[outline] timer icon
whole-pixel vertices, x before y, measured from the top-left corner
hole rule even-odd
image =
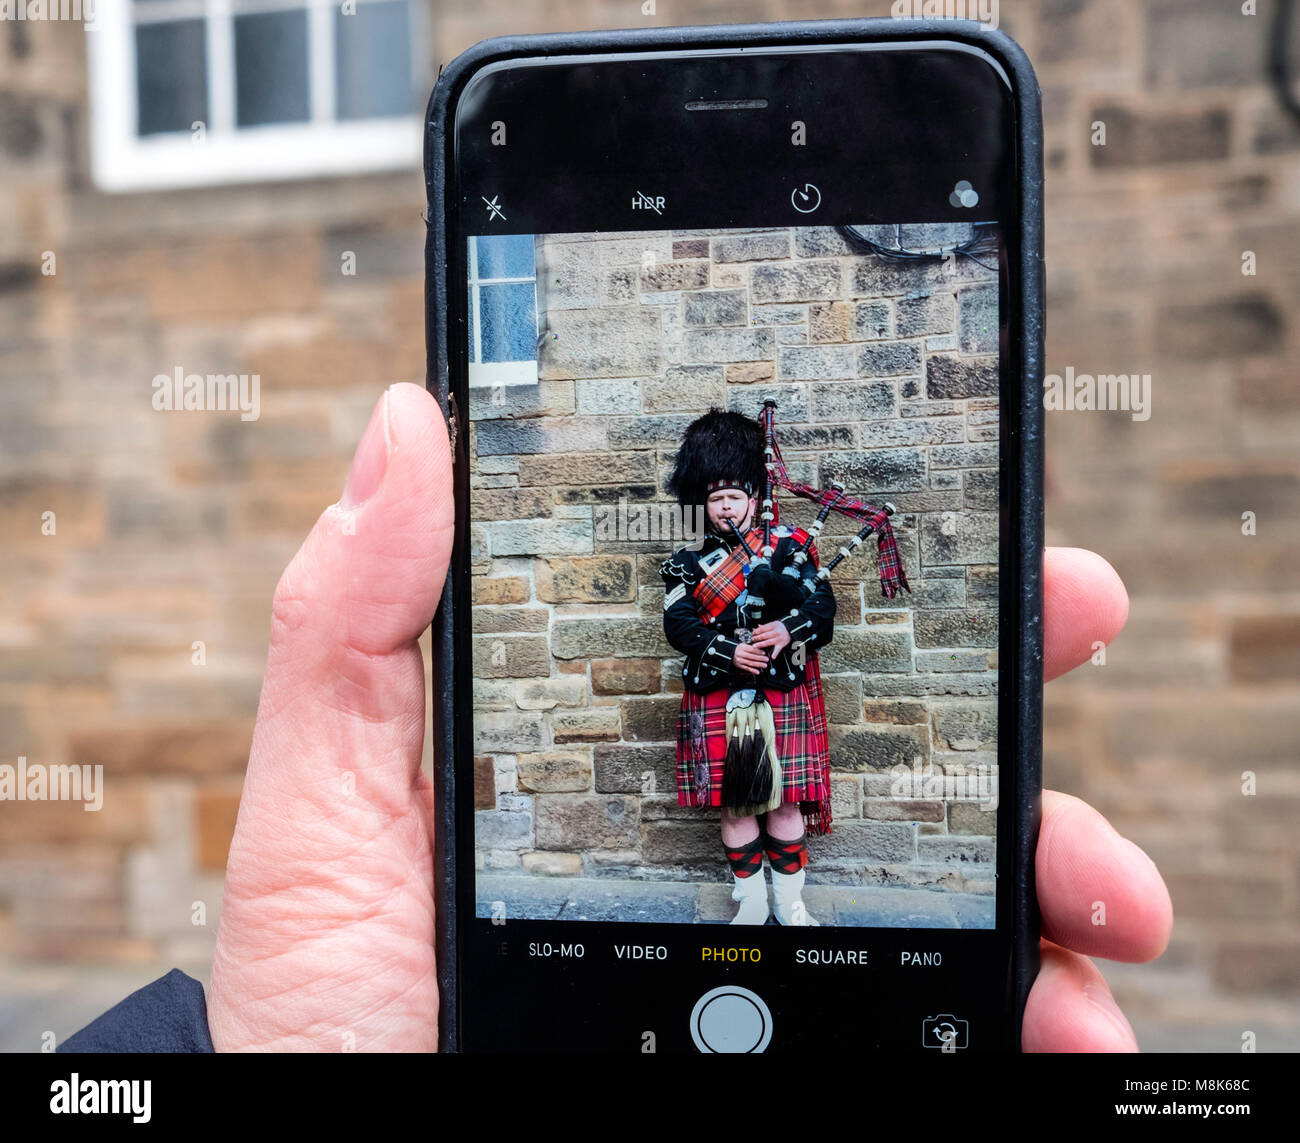
[[[803,189],[796,188],[792,191],[791,202],[795,210],[801,213],[811,213],[819,207],[821,200],[820,190],[812,183],[805,183]]]

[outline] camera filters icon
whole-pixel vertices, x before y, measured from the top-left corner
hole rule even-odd
[[[968,180],[960,180],[955,185],[954,190],[950,193],[949,202],[954,207],[963,208],[972,208],[979,203],[979,195]]]

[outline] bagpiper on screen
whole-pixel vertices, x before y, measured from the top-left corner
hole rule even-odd
[[[766,924],[770,914],[762,862],[765,853],[771,866],[776,919],[783,925],[820,925],[801,900],[808,858],[806,838],[831,832],[829,745],[817,650],[832,641],[836,605],[828,573],[873,531],[878,533],[882,592],[889,598],[907,585],[886,510],[848,498],[838,482],[825,492],[790,481],[773,432],[774,402],[768,401],[758,422],[738,412],[713,409],[688,425],[667,486],[691,519],[704,507],[704,539],[675,552],[659,566],[665,585],[664,622],[666,639],[683,657],[683,699],[677,722],[677,782],[679,805],[721,808],[721,842],[734,878],[733,897],[740,905],[732,924]],[[829,565],[820,568],[814,539],[832,509],[868,523]],[[820,505],[820,514],[809,530],[779,525],[774,494],[777,485]]]

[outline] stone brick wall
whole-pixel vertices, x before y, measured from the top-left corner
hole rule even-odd
[[[664,638],[660,561],[687,541],[680,534],[612,539],[600,523],[619,512],[661,518],[665,481],[686,425],[712,405],[757,416],[765,400],[776,400],[778,438],[793,477],[823,487],[838,478],[854,496],[895,503],[899,548],[915,594],[885,601],[879,591],[873,542],[831,575],[838,605],[833,642],[820,653],[831,739],[834,832],[811,843],[810,878],[838,882],[935,886],[972,892],[992,892],[995,814],[968,800],[890,797],[894,766],[934,774],[996,773],[998,455],[996,271],[968,258],[901,263],[857,251],[832,227],[545,235],[536,240],[541,355],[538,383],[471,391],[471,505],[475,610],[477,849],[481,868],[539,873],[642,878],[724,878],[716,811],[677,807],[674,755],[682,660]],[[969,240],[972,227],[872,227],[880,244],[925,251]],[[859,527],[838,514],[828,521],[821,549],[824,561]],[[777,497],[783,522],[811,524],[816,508],[787,494]]]

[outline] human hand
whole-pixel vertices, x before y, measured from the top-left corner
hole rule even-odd
[[[420,769],[426,685],[418,639],[432,620],[449,566],[454,518],[448,433],[437,403],[421,387],[403,383],[387,391],[356,452],[343,501],[326,509],[278,583],[273,604],[270,652],[227,874],[208,1002],[209,1025],[216,1050],[425,1051],[436,1048],[437,1009],[432,872],[432,787]],[[1158,956],[1168,939],[1172,911],[1162,880],[1141,851],[1113,833],[1097,813],[1075,799],[1046,791],[1038,858],[1038,887],[1043,916],[1043,965],[1026,1007],[1023,1043],[1027,1050],[1120,1050],[1134,1046],[1124,1018],[1108,1009],[1109,991],[1084,953],[1132,961]],[[1093,639],[1112,639],[1126,618],[1126,596],[1113,571],[1098,556],[1071,548],[1046,552],[1046,678],[1054,677],[1089,658]],[[1093,928],[1090,902],[1107,900],[1111,925]],[[754,670],[767,662],[760,649],[742,645]]]
[[[752,643],[739,643],[733,655],[733,661],[740,669],[752,674],[756,674],[767,667],[768,663],[767,654]]]
[[[1135,844],[1121,837],[1097,811],[1078,798],[1044,789],[1041,826],[1036,855],[1036,887],[1042,919],[1041,968],[1028,996],[1022,1028],[1022,1048],[1027,1051],[1137,1051],[1136,1038],[1089,955],[1127,962],[1144,962],[1158,957],[1167,945],[1172,925],[1172,906],[1167,889],[1153,861]],[[1109,644],[1122,628],[1128,613],[1127,594],[1117,574],[1102,557],[1080,548],[1047,548],[1044,555],[1044,682],[1059,676],[1091,658],[1094,641]],[[1106,925],[1093,924],[1095,902],[1106,903]]]
[[[790,644],[791,640],[790,634],[784,623],[778,620],[762,624],[754,630],[752,645],[763,648],[771,647],[771,656],[775,657],[782,649]]]
[[[209,1028],[217,1051],[259,1050],[344,1051],[430,1051],[436,1047],[438,996],[435,977],[431,784],[421,770],[426,684],[418,638],[429,625],[441,595],[453,539],[452,469],[446,424],[434,398],[418,385],[398,384],[382,397],[354,457],[343,500],[325,510],[275,588],[268,662],[234,837],[230,850],[208,1002]]]

